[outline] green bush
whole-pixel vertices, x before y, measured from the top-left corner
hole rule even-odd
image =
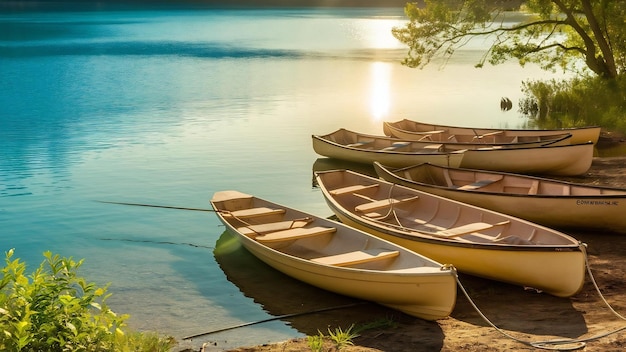
[[[555,80],[547,81],[532,81],[524,82],[522,89],[526,96],[520,103],[520,111],[530,118],[529,127],[548,128],[576,127],[588,125],[594,125],[601,126],[608,130],[626,133],[626,75],[622,75],[613,80],[607,80],[596,77],[578,77],[565,81]]]
[[[62,258],[49,252],[44,253],[45,259],[29,277],[25,276],[26,265],[18,259],[12,259],[14,250],[6,252],[6,265],[2,270],[2,277],[0,281],[0,350],[5,351],[139,351],[151,352],[168,351],[176,344],[172,338],[162,338],[155,334],[145,334],[125,331],[127,315],[116,315],[105,303],[110,294],[106,293],[108,287],[96,287],[94,283],[87,283],[84,279],[77,276],[77,269],[82,265],[83,259],[77,262],[69,258]]]

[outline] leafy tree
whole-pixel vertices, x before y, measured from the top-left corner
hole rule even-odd
[[[409,51],[403,63],[408,66],[421,68],[437,56],[448,57],[474,37],[493,37],[493,44],[475,66],[480,67],[487,61],[495,65],[512,58],[517,59],[522,66],[527,63],[537,63],[544,69],[553,71],[558,67],[579,71],[584,67],[603,79],[614,79],[623,72],[626,65],[626,1],[620,0],[529,0],[523,1],[501,0],[425,0],[425,6],[421,7],[416,3],[408,3],[404,10],[410,21],[405,26],[392,29],[394,36],[409,47]],[[521,4],[520,10],[527,14],[521,21],[512,21],[509,14],[503,8]]]

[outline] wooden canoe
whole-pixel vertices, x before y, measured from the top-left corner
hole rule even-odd
[[[580,244],[576,239],[555,230],[511,216],[427,193],[347,170],[336,170],[316,173],[316,180],[328,205],[343,223],[365,231],[441,262],[453,264],[460,272],[532,288],[561,297],[573,296],[582,288],[585,278],[585,256]]]
[[[583,174],[591,167],[594,146],[591,142],[573,145],[562,143],[563,139],[546,143],[542,142],[532,142],[503,145],[493,145],[481,143],[445,143],[410,141],[359,133],[344,129],[340,129],[327,135],[313,135],[313,150],[322,156],[362,163],[371,164],[376,161],[391,167],[403,167],[427,162],[436,165],[532,174],[544,174],[564,176],[574,176]],[[571,135],[563,137],[566,141]]]
[[[459,167],[463,157],[464,149],[447,152],[443,146],[438,143],[416,142],[411,141],[407,142],[391,138],[361,134],[344,129],[340,129],[332,133],[324,135],[312,135],[313,150],[318,154],[326,157],[360,163],[371,164],[375,161],[380,161],[388,165],[401,167],[417,163],[427,162],[439,165]]]
[[[581,175],[588,171],[591,166],[593,160],[594,146],[592,142],[587,143],[555,146],[549,145],[532,148],[488,148],[467,150],[459,166],[443,165],[447,166],[528,174],[539,174],[559,176],[574,176]]]
[[[438,165],[457,167],[461,165],[467,149],[478,150],[532,148],[547,145],[569,145],[566,141],[572,136],[563,134],[559,139],[548,142],[532,142],[512,144],[504,146],[481,143],[445,143],[401,140],[394,138],[359,133],[342,128],[329,134],[312,136],[313,149],[317,154],[328,157],[362,163],[371,164],[376,160],[387,165],[401,167],[426,162]]]
[[[605,187],[573,183],[544,178],[516,174],[469,169],[442,167],[430,164],[421,164],[404,168],[391,168],[374,162],[375,170],[379,177],[388,181],[448,198],[505,213],[548,226],[566,229],[587,230],[605,230],[623,233],[626,229],[626,189]]]
[[[484,139],[490,143],[498,143],[497,140],[504,141],[508,140],[515,141],[527,141],[537,137],[561,134],[566,133],[572,134],[571,143],[576,144],[585,143],[590,141],[595,145],[598,141],[601,129],[599,126],[592,126],[575,128],[555,129],[534,130],[526,129],[511,129],[477,128],[431,124],[405,119],[393,122],[383,122],[383,130],[385,135],[401,139],[416,140],[421,140],[426,137],[433,141],[441,139],[461,140],[477,139],[481,140]]]
[[[427,320],[434,320],[446,317],[451,313],[456,301],[456,276],[453,270],[424,256],[340,223],[315,216],[236,191],[221,191],[214,194],[211,203],[218,217],[229,232],[236,236],[244,247],[262,261],[289,276],[317,287],[348,296],[375,302]]]

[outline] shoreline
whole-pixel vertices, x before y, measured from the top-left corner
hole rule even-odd
[[[471,298],[485,316],[503,332],[496,330],[478,314],[460,289],[458,293],[456,306],[450,317],[434,322],[430,322],[404,315],[397,315],[392,318],[396,326],[364,331],[361,335],[353,340],[354,345],[345,347],[342,351],[352,352],[413,351],[512,351],[536,351],[536,348],[525,343],[558,339],[590,338],[624,327],[625,323],[613,314],[604,304],[588,274],[582,291],[569,298],[560,298],[525,290],[520,287],[466,275],[459,274],[459,280]],[[626,283],[623,279],[626,275],[626,238],[619,234],[591,233],[569,233],[588,245],[588,259],[592,274],[604,297],[617,312],[623,315],[626,310]],[[584,176],[561,178],[567,181],[615,187],[626,188],[626,157],[595,157],[589,171]],[[227,350],[231,352],[293,352],[310,350],[306,337],[263,345],[243,347]],[[618,333],[609,335],[586,343],[584,351],[620,351],[626,348],[626,339]],[[215,346],[208,346],[201,352],[218,351]],[[335,348],[328,342],[326,350]]]

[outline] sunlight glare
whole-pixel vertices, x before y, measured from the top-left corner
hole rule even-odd
[[[376,49],[393,49],[404,48],[403,44],[396,39],[392,34],[392,29],[395,27],[400,27],[405,24],[405,21],[390,19],[370,19],[362,21],[359,32],[363,34],[363,38],[366,42],[368,47]]]
[[[390,90],[391,88],[391,64],[382,62],[374,62],[371,66],[371,85],[370,90],[371,94],[370,99],[370,110],[373,117],[376,121],[382,120],[382,118],[389,114],[391,94]]]

